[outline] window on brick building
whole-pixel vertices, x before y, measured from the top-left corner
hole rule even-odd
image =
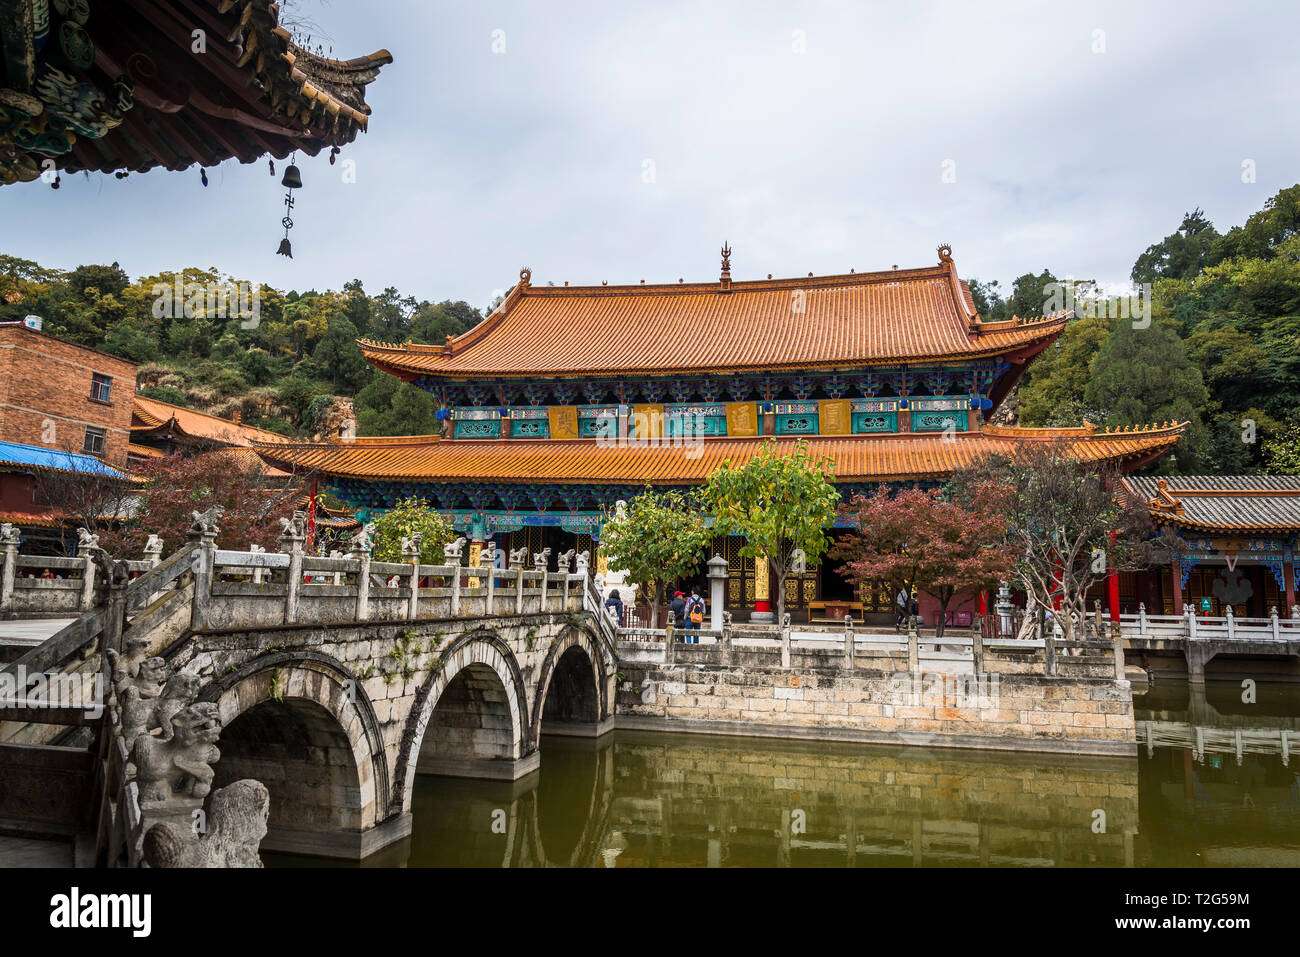
[[[86,426],[84,437],[83,452],[99,456],[104,454],[106,438],[106,429]]]
[[[90,397],[95,400],[106,403],[110,401],[110,395],[112,378],[108,376],[96,373],[92,375],[91,393]]]

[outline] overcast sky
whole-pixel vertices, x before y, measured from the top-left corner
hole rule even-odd
[[[1220,229],[1240,222],[1277,190],[1300,181],[1300,5],[1289,3],[997,3],[539,2],[302,0],[341,58],[387,48],[395,60],[368,89],[372,125],[341,157],[355,160],[357,183],[346,184],[324,155],[299,161],[305,185],[296,199],[293,260],[277,256],[282,191],[263,163],[209,168],[210,187],[200,186],[198,169],[130,176],[65,176],[58,192],[40,183],[0,188],[0,251],[60,267],[117,260],[133,276],[194,264],[285,289],[336,288],[357,276],[372,293],[390,285],[423,300],[462,299],[481,307],[530,265],[535,284],[716,280],[722,240],[731,241],[735,279],[929,265],[940,242],[950,242],[962,276],[1007,281],[1028,270],[1121,282],[1144,247],[1176,228],[1184,211],[1200,205]],[[1256,182],[1242,183],[1245,160],[1253,160]]]

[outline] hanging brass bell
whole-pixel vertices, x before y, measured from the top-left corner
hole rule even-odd
[[[282,180],[282,186],[291,189],[302,188],[302,182],[300,172],[296,165],[290,164],[285,170]]]
[[[282,239],[276,254],[284,255],[292,259],[291,243],[287,236]]]

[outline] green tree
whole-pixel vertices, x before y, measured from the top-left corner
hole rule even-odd
[[[670,491],[659,493],[647,488],[633,498],[626,511],[609,519],[602,528],[601,545],[610,567],[626,571],[628,579],[642,589],[650,608],[650,628],[657,628],[659,607],[665,598],[668,585],[692,573],[698,565],[712,536],[697,492]]]
[[[436,417],[438,406],[430,394],[391,375],[375,374],[369,383],[356,395],[354,407],[359,434],[378,436],[439,434],[440,424]]]
[[[1179,229],[1159,242],[1148,247],[1137,259],[1131,271],[1131,278],[1134,283],[1152,283],[1162,278],[1194,279],[1204,267],[1218,261],[1216,241],[1221,237],[1199,208],[1185,214]]]
[[[1190,423],[1180,443],[1179,468],[1190,471],[1204,450],[1206,436],[1200,416],[1209,399],[1200,371],[1188,357],[1183,343],[1172,326],[1153,321],[1147,328],[1135,328],[1133,321],[1119,321],[1111,332],[1093,364],[1093,373],[1085,390],[1084,403],[1101,411],[1103,424],[1109,427],[1141,425],[1169,421]]]
[[[825,532],[835,518],[840,497],[833,483],[832,461],[829,457],[814,458],[803,440],[785,451],[774,437],[763,445],[762,450],[737,469],[727,460],[710,475],[705,493],[705,504],[715,517],[714,533],[742,535],[746,540],[739,553],[745,557],[765,557],[776,580],[777,622],[784,622],[784,584],[794,565],[814,566],[831,544]]]
[[[355,341],[359,334],[351,321],[338,314],[330,320],[327,330],[320,340],[312,354],[314,362],[328,373],[336,392],[343,394],[354,394],[370,380],[372,368],[362,355]]]
[[[383,562],[403,562],[402,542],[417,533],[421,533],[420,563],[442,565],[444,559],[443,546],[454,540],[456,534],[443,515],[422,498],[414,496],[401,500],[394,507],[374,517],[375,530],[372,560]]]

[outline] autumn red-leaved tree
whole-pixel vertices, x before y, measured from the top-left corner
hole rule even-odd
[[[857,529],[840,539],[829,554],[845,562],[838,571],[857,585],[883,578],[911,591],[914,586],[932,594],[941,605],[936,634],[942,636],[949,604],[957,593],[988,588],[1007,576],[1016,563],[1017,551],[1006,542],[1005,491],[989,482],[975,491],[961,504],[946,498],[938,489],[923,490],[910,488],[891,493],[884,485],[871,497],[856,495],[845,508]]]
[[[218,504],[226,510],[219,523],[218,546],[242,550],[255,543],[270,551],[279,550],[280,517],[289,517],[306,493],[301,477],[270,474],[270,469],[245,450],[217,450],[190,456],[172,455],[147,461],[135,473],[143,479],[128,517],[115,527],[100,532],[101,545],[116,557],[138,557],[151,532],[161,535],[166,556],[185,544],[194,512],[202,512]]]

